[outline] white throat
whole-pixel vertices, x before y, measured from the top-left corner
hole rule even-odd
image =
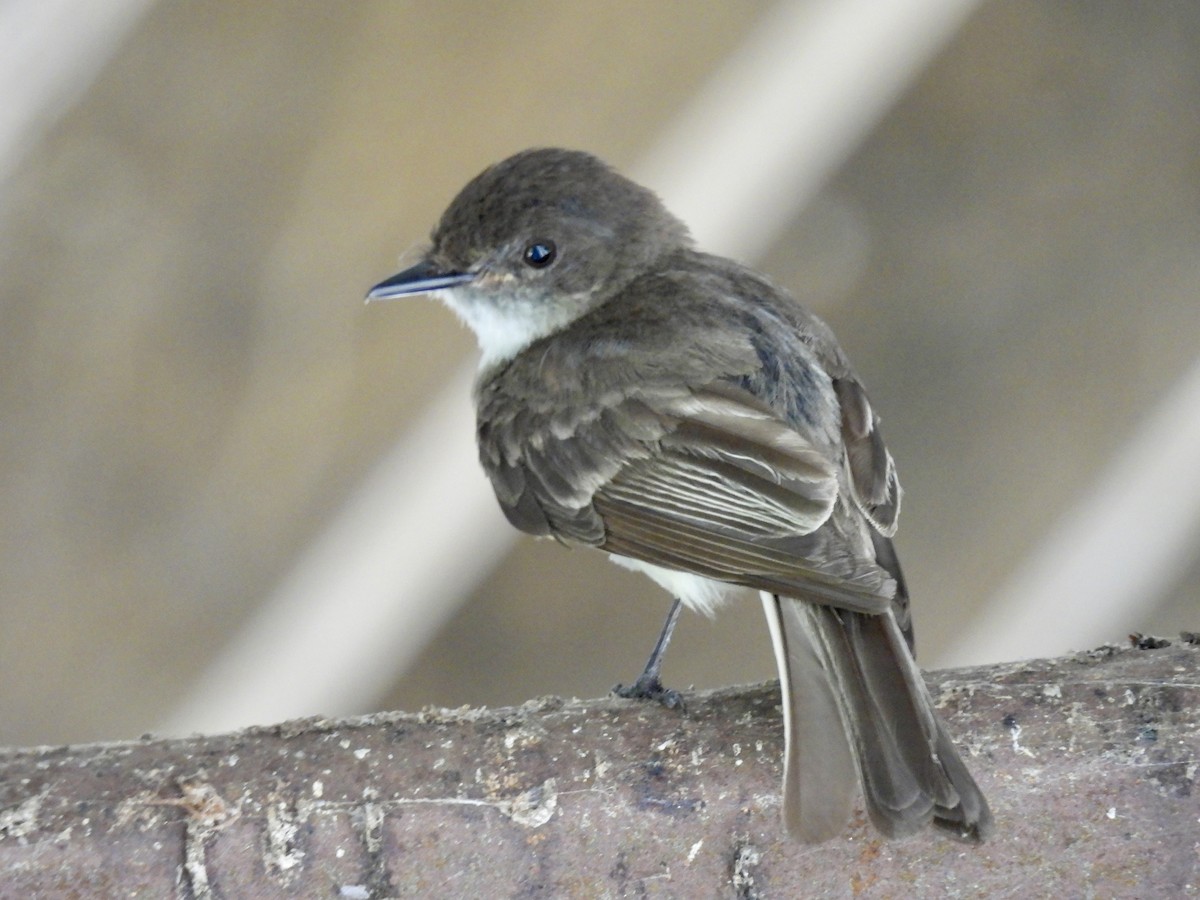
[[[568,325],[573,318],[569,306],[551,305],[520,296],[508,296],[502,306],[489,299],[481,298],[468,287],[440,291],[440,298],[474,333],[481,351],[480,369],[510,360],[534,342]]]

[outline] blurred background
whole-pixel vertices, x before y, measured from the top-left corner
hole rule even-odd
[[[423,242],[447,202],[481,168],[529,145],[586,148],[660,191],[708,249],[734,254],[768,273],[831,322],[871,392],[906,490],[898,544],[913,594],[920,660],[926,667],[1055,653],[1144,633],[1200,629],[1200,368],[1200,5],[1188,1],[801,0],[767,3],[282,3],[8,0],[0,9],[4,107],[0,147],[0,744],[23,745],[220,729],[308,714],[519,702],[546,693],[595,697],[638,673],[669,603],[658,589],[601,556],[511,534],[474,463],[468,382],[476,348],[448,311],[432,301],[363,305],[362,294]],[[705,687],[774,677],[769,639],[757,606],[682,618],[664,673],[669,685]]]

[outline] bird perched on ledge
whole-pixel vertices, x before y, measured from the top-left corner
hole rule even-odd
[[[993,826],[987,803],[940,723],[913,657],[908,594],[892,543],[901,501],[896,471],[863,387],[828,326],[768,280],[733,261],[696,251],[683,224],[650,192],[583,152],[534,148],[492,166],[468,183],[444,212],[422,261],[371,289],[369,300],[433,293],[475,332],[483,354],[476,389],[479,456],[507,519],[522,531],[603,550],[622,565],[647,573],[687,607],[706,612],[740,594],[759,592],[772,638],[781,681],[786,738],[782,810],[788,832],[807,843],[832,839],[847,825],[860,785],[871,821],[887,837],[907,836],[930,823],[966,841],[983,841]],[[636,692],[660,693],[656,667],[674,621],[672,616]]]

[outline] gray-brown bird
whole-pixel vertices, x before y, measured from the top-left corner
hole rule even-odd
[[[966,841],[982,841],[993,827],[988,805],[937,716],[913,656],[908,594],[892,543],[901,500],[896,471],[865,392],[829,327],[782,290],[738,263],[694,250],[686,228],[649,192],[584,152],[534,148],[494,165],[467,184],[444,213],[421,262],[371,289],[371,300],[434,293],[476,333],[483,355],[475,390],[479,455],[507,519],[520,530],[606,551],[618,563],[645,572],[686,606],[706,613],[740,593],[760,592],[780,673],[786,737],[782,810],[789,833],[809,843],[830,839],[847,825],[860,784],[871,821],[886,837],[906,836],[931,823]],[[637,687],[657,689],[657,658]]]

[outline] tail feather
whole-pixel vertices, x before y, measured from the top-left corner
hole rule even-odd
[[[838,651],[831,655],[835,668],[842,670],[841,680],[847,684],[846,697],[851,711],[850,720],[860,751],[865,793],[880,808],[879,815],[892,821],[923,818],[933,806],[957,803],[957,794],[938,761],[937,748],[938,723],[922,677],[913,662],[891,616],[863,617],[823,607],[818,612],[822,619],[823,632],[843,641]]]
[[[780,674],[785,731],[783,817],[790,835],[809,844],[832,839],[843,830],[851,814],[858,787],[857,765],[840,703],[818,647],[809,634],[797,631],[789,609],[795,602],[764,592],[762,597]]]
[[[789,830],[802,840],[822,840],[837,833],[849,817],[849,806],[836,826],[829,822],[835,807],[827,802],[820,808],[821,828],[805,824],[813,805],[814,785],[826,784],[825,793],[833,792],[828,784],[845,771],[845,747],[851,751],[850,793],[860,780],[871,822],[887,837],[902,837],[933,824],[964,840],[982,841],[992,829],[987,804],[935,713],[925,683],[908,650],[907,639],[891,614],[876,616],[853,613],[795,599],[764,596],[772,629],[784,692],[786,734],[784,808]]]
[[[993,819],[986,800],[958,754],[950,736],[942,723],[937,721],[938,734],[937,755],[947,775],[958,791],[958,803],[954,805],[940,804],[935,811],[933,824],[958,839],[971,843],[981,843],[989,837],[993,828]]]

